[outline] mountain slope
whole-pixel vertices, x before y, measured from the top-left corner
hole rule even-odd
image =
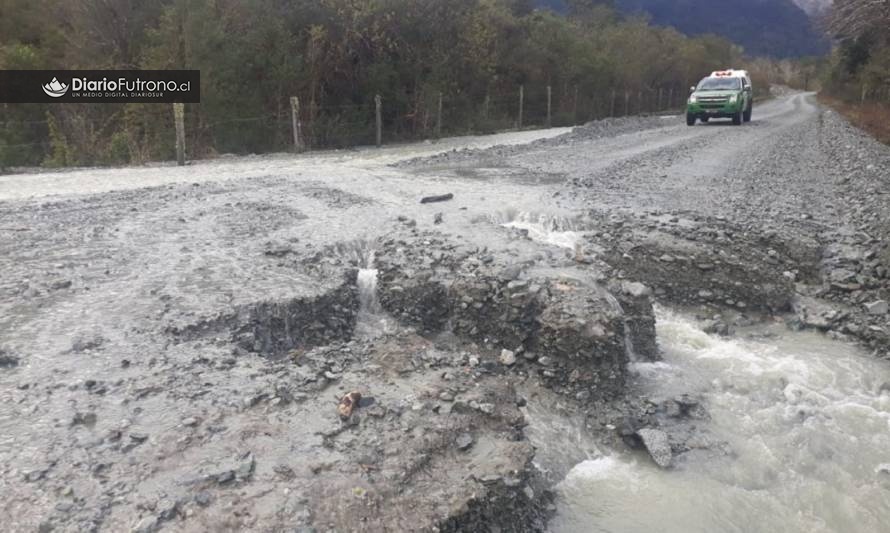
[[[828,49],[825,40],[813,27],[812,21],[806,13],[791,0],[617,0],[616,3],[624,13],[648,13],[656,24],[672,26],[687,34],[714,33],[723,36],[744,47],[749,54],[779,57],[794,57],[824,53]]]
[[[832,0],[794,0],[795,3],[810,16],[816,16],[821,15],[828,11],[832,4]]]

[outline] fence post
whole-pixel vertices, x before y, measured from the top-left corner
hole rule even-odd
[[[615,116],[615,108],[616,92],[614,88],[613,87],[611,94],[611,101],[610,108],[609,117],[612,118]]]
[[[638,90],[638,104],[637,115],[641,115],[643,112],[643,93],[641,89],[639,92]]]
[[[573,118],[572,120],[575,125],[578,121],[577,115],[578,105],[578,96],[579,88],[577,84],[574,87],[573,109],[572,112]]]
[[[519,92],[519,100],[518,121],[518,125],[517,129],[522,129],[523,121],[524,93],[524,85],[520,85]]]
[[[376,126],[376,146],[379,147],[382,145],[382,98],[378,93],[375,97],[375,104]]]
[[[552,122],[552,88],[549,84],[547,87],[547,108],[546,127],[550,129]]]
[[[624,97],[625,103],[624,116],[628,116],[630,114],[629,113],[630,92],[626,90],[625,90]]]
[[[302,136],[302,126],[300,118],[300,102],[298,97],[294,96],[290,98],[290,100],[292,115],[292,126],[294,142],[294,148],[297,153],[302,153],[305,149],[305,147]]]
[[[663,104],[663,88],[659,87],[658,100],[658,111],[662,111],[664,109]]]
[[[673,100],[674,89],[672,85],[669,90],[668,105],[668,109],[672,110],[674,107],[674,98]]]
[[[437,119],[436,126],[436,137],[441,139],[442,122],[443,100],[443,96],[442,92],[439,92],[438,95]]]
[[[176,144],[177,163],[180,167],[185,165],[185,139],[184,116],[184,103],[174,103],[173,108],[175,124]]]

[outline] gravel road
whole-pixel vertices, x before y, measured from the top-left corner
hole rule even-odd
[[[531,464],[541,431],[522,431],[527,397],[552,406],[564,392],[586,399],[576,388],[553,386],[548,363],[493,341],[467,325],[468,337],[445,342],[416,326],[378,338],[350,338],[357,310],[355,270],[368,267],[368,251],[418,249],[418,265],[397,265],[406,278],[443,269],[442,255],[457,254],[494,279],[513,269],[511,291],[519,277],[588,278],[605,286],[637,281],[651,287],[656,301],[713,316],[715,330],[729,333],[735,324],[768,316],[859,343],[887,358],[890,287],[889,235],[890,151],[816,103],[814,95],[794,93],[757,105],[752,123],[739,127],[718,122],[688,128],[680,116],[613,119],[578,127],[352,151],[232,158],[175,166],[0,175],[0,493],[7,502],[0,516],[11,530],[213,530],[294,527],[370,530],[438,527],[455,530],[492,519],[477,501],[514,502],[527,529],[540,528],[549,509]],[[349,427],[336,418],[336,398],[352,389],[370,390],[378,412]],[[615,299],[593,294],[579,310],[607,305]],[[454,193],[448,202],[420,204],[422,196]],[[534,363],[544,368],[541,383],[529,378]]]

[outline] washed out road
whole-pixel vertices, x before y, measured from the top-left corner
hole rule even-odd
[[[356,314],[369,310],[368,293],[355,294],[355,269],[373,270],[375,248],[390,259],[412,249],[434,254],[422,268],[445,270],[443,255],[463,249],[476,269],[500,268],[574,280],[584,276],[602,284],[637,281],[651,287],[657,304],[723,316],[712,325],[723,334],[766,317],[825,334],[876,362],[855,369],[887,378],[888,316],[877,303],[889,299],[890,150],[857,130],[806,93],[789,93],[755,105],[753,122],[737,127],[724,120],[688,128],[681,116],[610,119],[585,126],[315,154],[230,157],[188,164],[0,175],[0,496],[6,501],[0,520],[14,531],[53,527],[65,531],[274,529],[299,526],[370,531],[471,523],[447,520],[474,514],[473,496],[493,484],[538,502],[537,484],[514,486],[510,472],[530,470],[533,454],[548,454],[540,439],[559,438],[531,424],[524,435],[516,417],[536,418],[530,390],[548,406],[549,389],[526,377],[548,364],[474,337],[474,344],[445,347],[419,329],[392,335],[351,338]],[[362,386],[370,388],[376,402],[353,428],[336,418],[336,396]],[[613,418],[626,412],[608,405],[597,412],[603,423],[573,447],[577,462],[602,449]],[[516,406],[491,405],[482,390],[523,396]],[[868,391],[885,417],[890,412],[878,384]],[[313,341],[293,352],[292,330]],[[541,502],[541,514],[522,518],[530,525],[554,509]],[[308,319],[277,321],[280,308]],[[448,201],[420,204],[421,197],[449,194]],[[551,475],[564,475],[572,465],[555,463]],[[868,508],[871,521],[887,510]]]

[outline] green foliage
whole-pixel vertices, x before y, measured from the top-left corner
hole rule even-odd
[[[43,163],[46,167],[62,167],[77,164],[76,159],[72,153],[66,137],[59,127],[58,123],[54,116],[48,113],[47,118],[50,151]]]
[[[4,12],[0,42],[0,64],[10,68],[94,68],[199,69],[201,73],[201,104],[186,106],[187,149],[191,157],[230,153],[266,152],[290,149],[292,141],[289,97],[300,97],[304,132],[311,147],[339,147],[374,141],[374,96],[382,96],[385,137],[389,140],[425,138],[435,135],[440,93],[443,101],[443,135],[500,129],[516,125],[519,85],[525,85],[524,125],[542,125],[546,114],[546,86],[553,87],[553,124],[568,124],[609,114],[613,90],[622,104],[624,94],[635,95],[631,113],[667,106],[669,94],[677,106],[685,97],[687,87],[714,69],[741,65],[741,51],[726,40],[709,35],[691,39],[669,28],[654,28],[642,19],[621,19],[606,2],[566,1],[568,16],[532,9],[529,0],[317,0],[71,0],[48,10],[49,0],[0,0]],[[36,116],[44,122],[19,138],[0,128],[0,142],[8,146],[31,141],[33,151],[2,149],[0,163],[61,165],[138,163],[174,157],[172,110],[168,104],[96,105],[88,106],[11,106],[2,113],[13,122]]]
[[[857,0],[836,0],[828,19],[829,27],[841,41],[832,55],[830,64],[823,76],[826,90],[829,95],[850,102],[864,103],[868,101],[890,105],[890,11],[886,3]]]

